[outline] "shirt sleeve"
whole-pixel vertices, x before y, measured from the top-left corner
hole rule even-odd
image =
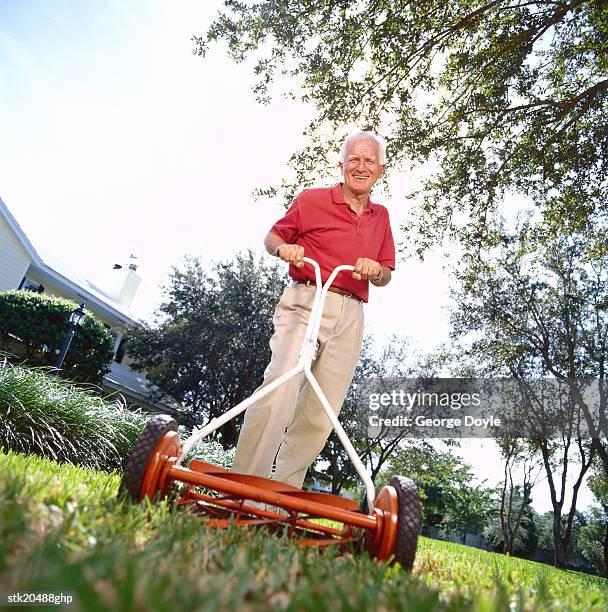
[[[384,238],[379,252],[378,261],[381,265],[389,267],[391,270],[395,270],[395,250],[394,241],[391,229],[389,217],[387,210],[386,217],[386,224]]]
[[[273,225],[270,231],[277,235],[289,244],[294,244],[301,232],[299,197],[298,195],[288,210],[283,218],[282,218]]]

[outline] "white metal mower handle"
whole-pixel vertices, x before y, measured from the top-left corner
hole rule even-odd
[[[324,304],[328,291],[338,274],[343,271],[354,271],[354,265],[339,265],[332,272],[326,282],[322,285],[320,266],[316,261],[304,256],[304,262],[312,265],[315,271],[316,287],[316,292],[300,354],[298,364],[271,383],[220,416],[213,419],[205,426],[199,429],[195,429],[190,437],[183,444],[181,453],[176,462],[178,467],[190,451],[194,444],[246,410],[250,405],[269,394],[275,389],[297,375],[303,373],[316,394],[339,439],[346,451],[365,487],[368,507],[373,509],[375,498],[375,487],[361,460],[343,428],[325,395],[311,371],[312,362],[315,358],[316,344],[321,322]]]

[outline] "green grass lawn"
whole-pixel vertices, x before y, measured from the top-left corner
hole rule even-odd
[[[294,610],[602,610],[608,609],[608,582],[603,579],[486,552],[464,546],[421,538],[415,571],[411,576],[400,568],[376,563],[365,557],[296,548],[291,541],[261,531],[205,529],[205,521],[182,510],[173,510],[165,503],[133,506],[115,501],[119,476],[52,462],[36,457],[0,453],[0,590],[71,591],[76,598],[69,610],[235,610],[289,609]]]

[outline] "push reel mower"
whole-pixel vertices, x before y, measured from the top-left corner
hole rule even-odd
[[[231,525],[264,526],[287,533],[303,546],[337,546],[343,549],[366,550],[372,558],[382,561],[397,561],[408,570],[413,566],[420,527],[420,501],[415,483],[409,478],[395,475],[376,497],[374,485],[356,451],[338,420],[322,390],[311,372],[325,299],[330,287],[340,272],[354,270],[354,266],[342,265],[335,268],[326,283],[322,284],[320,268],[316,261],[306,257],[304,261],[314,267],[317,288],[298,362],[295,367],[233,408],[195,432],[181,444],[176,423],[171,417],[163,415],[154,416],[149,420],[125,463],[121,489],[134,501],[167,496],[175,483],[180,483],[177,504],[188,506],[208,516],[207,526],[221,528]],[[195,459],[183,465],[193,445],[244,411],[249,406],[292,378],[303,373],[316,394],[365,487],[368,512],[364,512],[355,501],[332,494],[305,491],[291,485],[263,477],[241,474]]]

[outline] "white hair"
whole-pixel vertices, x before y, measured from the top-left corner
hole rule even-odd
[[[366,131],[359,131],[348,136],[342,145],[339,158],[340,163],[345,163],[346,159],[346,153],[350,145],[351,145],[355,142],[363,140],[368,140],[374,142],[378,148],[379,164],[384,165],[386,160],[386,146],[383,140],[372,132]]]

